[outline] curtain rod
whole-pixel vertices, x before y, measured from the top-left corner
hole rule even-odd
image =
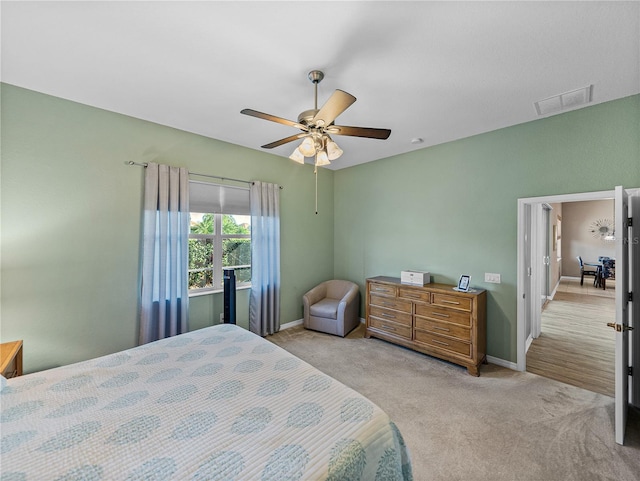
[[[197,173],[193,172],[189,172],[189,175],[192,175],[205,177],[219,179],[224,181],[225,180],[232,181],[249,184],[253,184],[253,181],[250,181],[225,177]],[[138,163],[133,161],[124,162],[128,165],[132,165],[141,166],[146,168],[148,164],[146,163]],[[279,186],[280,189],[283,189],[283,186]]]

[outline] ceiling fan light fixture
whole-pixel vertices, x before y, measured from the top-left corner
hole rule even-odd
[[[298,163],[303,164],[304,164],[305,160],[305,156],[301,153],[299,148],[296,148],[293,152],[289,157],[292,160]]]
[[[298,148],[301,154],[307,157],[312,157],[316,153],[316,149],[314,141],[311,137],[306,137],[303,141]]]
[[[340,157],[343,153],[343,152],[340,148],[334,141],[330,140],[329,140],[326,145],[327,155],[328,155],[328,159],[332,161],[335,160]]]
[[[333,141],[330,135],[334,134],[338,135],[356,137],[386,140],[391,134],[391,130],[385,129],[334,125],[334,120],[357,100],[354,96],[337,88],[319,109],[318,106],[318,85],[325,76],[321,70],[312,70],[307,76],[314,86],[314,108],[303,111],[298,115],[297,122],[251,109],[243,109],[239,113],[297,128],[303,132],[261,146],[266,149],[272,149],[288,143],[302,140],[300,144],[288,158],[303,165],[306,157],[314,159],[314,170],[316,189],[316,214],[318,213],[317,204],[318,180],[318,166],[326,166],[343,155],[343,150]]]
[[[320,166],[329,165],[330,163],[327,153],[325,150],[321,150],[317,152],[316,156],[316,160],[315,164],[316,166]]]

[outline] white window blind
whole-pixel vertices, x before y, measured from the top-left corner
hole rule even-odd
[[[189,201],[190,207],[190,212],[215,213],[243,215],[250,215],[249,188],[232,186],[196,181],[190,181]]]

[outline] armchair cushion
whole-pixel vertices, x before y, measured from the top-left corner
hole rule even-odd
[[[316,316],[333,319],[337,319],[338,308],[340,301],[335,299],[325,298],[310,306],[310,313],[312,316]]]

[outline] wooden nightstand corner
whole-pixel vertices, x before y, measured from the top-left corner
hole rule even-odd
[[[0,344],[0,374],[6,378],[21,376],[23,371],[23,354],[22,347],[23,343],[22,340],[3,343]]]

